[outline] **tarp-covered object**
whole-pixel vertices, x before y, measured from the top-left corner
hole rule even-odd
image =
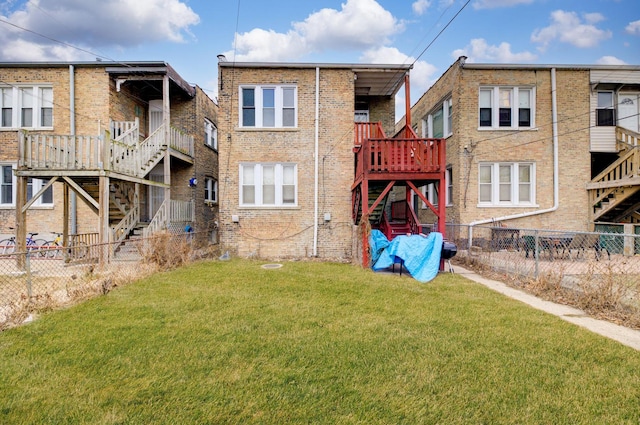
[[[372,253],[379,253],[379,257],[375,261],[372,268],[377,271],[391,267],[395,263],[399,263],[404,262],[404,266],[414,279],[424,283],[431,280],[437,276],[439,270],[443,240],[443,235],[438,232],[431,232],[428,236],[416,235],[405,236],[403,235],[395,237],[392,241],[388,242],[382,233],[377,230],[372,230],[369,240]],[[382,247],[385,241],[387,241],[388,246]]]

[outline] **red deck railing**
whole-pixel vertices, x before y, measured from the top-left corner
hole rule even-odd
[[[380,123],[356,123],[355,130],[356,177],[365,175],[380,173],[430,173],[443,171],[445,166],[445,146],[444,139],[417,138],[413,131],[400,131],[396,138],[386,138]]]

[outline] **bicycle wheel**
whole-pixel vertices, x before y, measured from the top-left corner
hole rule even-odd
[[[76,242],[72,247],[70,250],[71,254],[72,257],[76,259],[80,259],[85,257],[87,255],[88,251],[88,247],[86,243],[82,242]]]
[[[45,246],[47,245],[47,241],[43,239],[35,239],[37,240],[33,240],[32,244],[30,245],[29,250],[41,257],[45,257],[46,255]]]
[[[61,248],[58,244],[53,241],[49,241],[43,246],[42,251],[45,257],[47,258],[57,258],[62,256],[62,252]]]
[[[15,251],[15,241],[12,239],[7,239],[0,241],[0,253],[5,254],[13,254]]]

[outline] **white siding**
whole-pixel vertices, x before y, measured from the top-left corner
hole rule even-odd
[[[591,75],[590,77],[591,83],[610,83],[633,84],[640,84],[640,70],[636,71],[628,70],[591,70]]]
[[[609,152],[616,153],[618,152],[616,144],[615,131],[615,127],[591,127],[590,136],[590,152]]]

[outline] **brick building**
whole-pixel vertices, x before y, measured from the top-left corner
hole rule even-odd
[[[219,66],[220,138],[220,219],[222,248],[244,257],[279,258],[315,257],[351,260],[359,255],[356,249],[358,228],[354,219],[354,159],[355,121],[377,122],[386,133],[393,134],[395,119],[395,95],[409,71],[411,65],[256,63],[221,62]]]
[[[640,170],[638,161],[640,66],[515,65],[466,63],[461,56],[411,108],[414,131],[423,137],[445,137],[447,155],[446,190],[443,197],[433,184],[421,188],[433,204],[445,199],[448,223],[479,224],[498,222],[511,227],[555,229],[578,231],[593,230],[595,222],[640,222]],[[415,199],[414,205],[419,212],[421,223],[431,223],[435,219],[420,200]]]
[[[97,234],[103,242],[124,239],[142,224],[151,224],[154,229],[190,224],[195,230],[215,235],[217,214],[217,121],[218,107],[199,87],[188,84],[169,64],[162,62],[134,62],[120,63],[99,61],[70,63],[0,63],[0,99],[2,110],[0,126],[0,164],[2,171],[0,210],[0,233],[14,233],[9,227],[17,227],[18,241],[23,240],[27,231],[44,234],[55,232]]]

